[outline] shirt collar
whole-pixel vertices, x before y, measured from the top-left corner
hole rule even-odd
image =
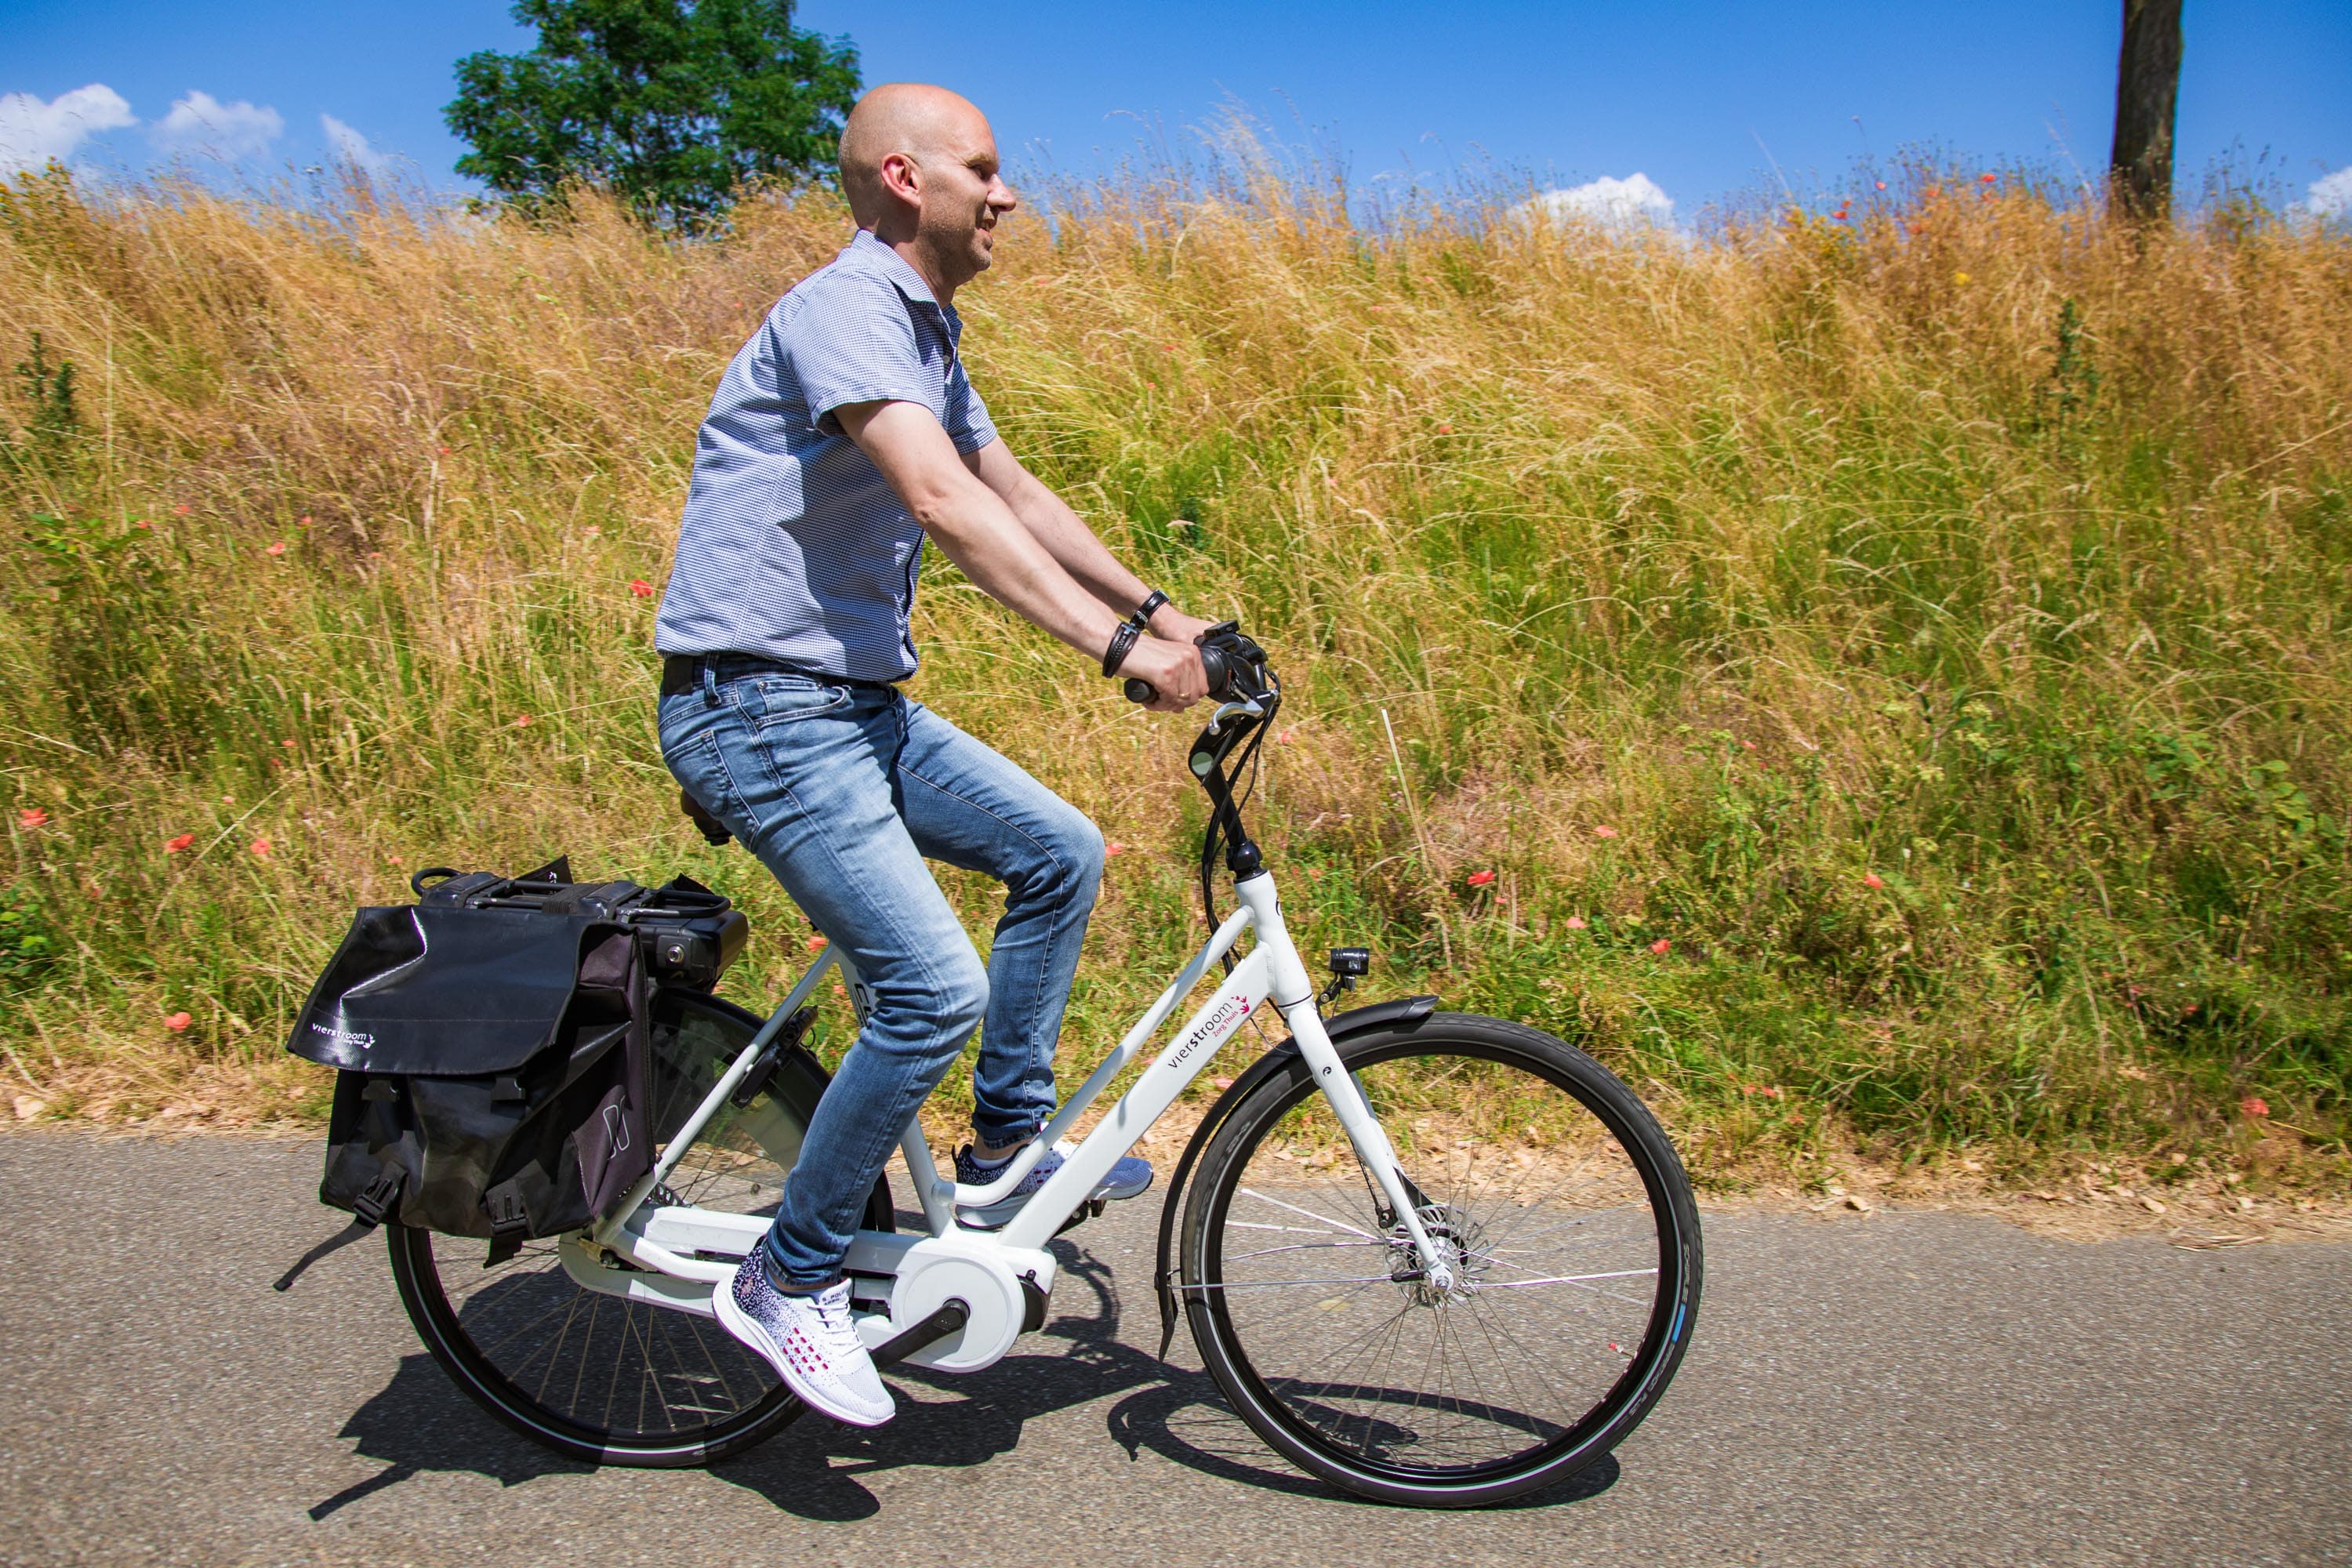
[[[877,238],[870,230],[858,229],[844,254],[862,265],[876,268],[909,299],[945,310],[920,273],[894,249]]]

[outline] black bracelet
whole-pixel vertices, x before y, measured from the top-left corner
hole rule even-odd
[[[1121,622],[1114,631],[1102,662],[1102,673],[1106,678],[1114,677],[1142,633],[1136,622],[1132,618]]]
[[[1106,678],[1114,676],[1137,641],[1148,632],[1150,618],[1156,610],[1171,603],[1167,595],[1156,589],[1150,592],[1139,608],[1122,622],[1114,633],[1103,660],[1102,672]]]

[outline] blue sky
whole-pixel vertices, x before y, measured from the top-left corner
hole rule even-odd
[[[1784,176],[1801,193],[1834,192],[1857,156],[1927,144],[1985,163],[2099,170],[2108,145],[2120,0],[1979,0],[1973,4],[1687,3],[1428,5],[1035,1],[990,11],[962,0],[803,0],[802,25],[856,40],[868,81],[919,78],[956,86],[991,112],[1015,174],[1085,174],[1209,123],[1228,100],[1243,104],[1281,139],[1339,157],[1359,188],[1478,166],[1553,188],[1644,174],[1681,217]],[[397,5],[253,0],[230,7],[123,0],[98,8],[44,0],[0,0],[0,151],[102,123],[66,154],[89,167],[137,172],[173,151],[209,168],[225,153],[249,177],[327,159],[336,120],[367,156],[398,156],[430,186],[453,188],[459,146],[440,124],[455,60],[474,49],[529,47],[502,4],[417,0]],[[2352,6],[2340,0],[2189,0],[2179,134],[2183,194],[2220,158],[2262,167],[2288,199],[2352,160]],[[111,96],[88,94],[58,110],[58,96],[96,84]]]

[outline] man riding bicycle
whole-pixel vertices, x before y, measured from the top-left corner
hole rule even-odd
[[[1050,1063],[1102,868],[1103,840],[1093,825],[1019,767],[897,689],[918,667],[908,619],[926,537],[988,594],[1113,673],[1149,681],[1158,710],[1180,711],[1208,691],[1195,639],[1211,624],[1181,614],[1117,562],[1082,521],[1004,449],[959,356],[954,292],[990,266],[996,225],[1014,208],[987,121],[969,100],[938,87],[892,83],[860,99],[840,140],[840,176],[858,230],[838,258],[784,294],[728,366],[701,427],[675,563],[657,619],[662,752],[686,792],[760,858],[860,977],[862,1028],[816,1110],[763,1244],[714,1295],[719,1320],[810,1405],[858,1426],[887,1421],[895,1407],[853,1325],[843,1264],[869,1194],[903,1129],[979,1026],[972,1140],[956,1157],[960,1183],[994,1181],[1050,1116],[1058,1099]],[[985,968],[924,858],[987,872],[1007,885],[1006,903]],[[1003,1204],[962,1217],[999,1225],[1062,1163],[1048,1152]],[[1131,1198],[1150,1186],[1150,1164],[1122,1158],[1097,1195]]]

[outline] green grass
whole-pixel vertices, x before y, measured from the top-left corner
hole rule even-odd
[[[1684,247],[1424,213],[1360,229],[1325,192],[1272,182],[1081,193],[1007,235],[997,270],[964,295],[975,375],[1012,447],[1189,609],[1239,616],[1273,652],[1291,693],[1255,816],[1303,945],[1375,945],[1374,994],[1421,991],[1560,1030],[1643,1089],[1710,1183],[1971,1152],[2014,1174],[2084,1158],[2276,1166],[2296,1181],[2342,1182],[2351,1046],[2346,616],[2352,583],[2352,252],[2340,236],[2281,228],[2124,233],[2021,186],[1921,177],[1853,226],[1792,216]],[[789,981],[807,930],[740,850],[709,851],[675,814],[651,730],[651,609],[709,388],[765,304],[841,243],[843,216],[821,196],[748,204],[726,242],[665,246],[589,200],[568,227],[485,226],[365,201],[322,212],[167,190],[93,198],[37,178],[0,201],[0,360],[26,359],[0,420],[0,752],[12,789],[0,918],[0,1069],[49,1113],[124,1120],[196,1099],[227,1112],[316,1106],[316,1083],[279,1054],[285,1025],[357,901],[391,900],[425,863],[519,869],[562,850],[593,874],[703,877],[752,911],[756,949],[726,989],[757,1005]],[[1180,762],[1190,725],[1153,718],[932,562],[919,607],[919,695],[1082,805],[1120,843],[1070,1014],[1065,1068],[1088,1066],[1199,936],[1185,879],[1202,815]],[[990,925],[991,890],[942,874],[977,935]]]

